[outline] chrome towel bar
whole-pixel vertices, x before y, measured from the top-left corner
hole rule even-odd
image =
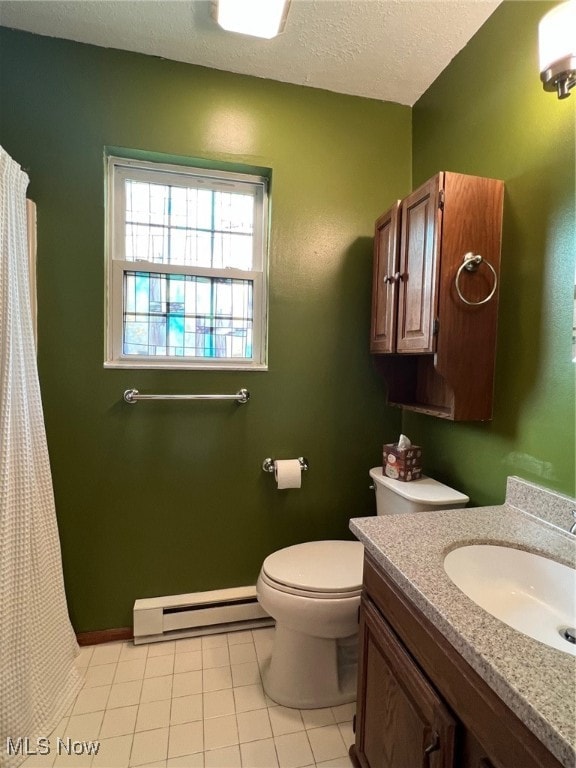
[[[140,400],[234,400],[240,404],[247,403],[250,398],[250,393],[247,389],[242,388],[235,394],[230,395],[212,394],[142,394],[136,389],[129,389],[124,392],[123,399],[130,404],[134,404]]]

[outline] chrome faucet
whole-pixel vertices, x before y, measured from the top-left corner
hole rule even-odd
[[[573,511],[572,509],[572,514],[575,521],[571,526],[569,529],[569,532],[576,535],[576,509],[574,509]]]

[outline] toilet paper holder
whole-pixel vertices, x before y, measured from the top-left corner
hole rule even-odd
[[[269,457],[265,458],[262,464],[262,470],[266,472],[273,473],[275,469],[275,459]],[[301,471],[307,471],[309,466],[307,458],[302,457],[298,457],[299,462]]]

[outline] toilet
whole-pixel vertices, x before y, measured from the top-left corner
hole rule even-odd
[[[257,595],[260,605],[276,622],[274,641],[271,657],[262,670],[264,688],[268,696],[280,705],[302,709],[312,709],[336,706],[354,701],[356,694],[358,611],[362,586],[363,544],[352,541],[315,541],[291,546],[273,553],[264,560],[257,582]],[[381,466],[369,470],[376,492],[377,515],[465,507],[468,497],[428,477],[406,483],[383,476]]]
[[[356,694],[356,660],[357,614],[362,586],[363,546],[359,541],[318,541],[304,543],[282,549],[268,556],[263,563],[256,587],[258,600],[263,609],[275,619],[276,627],[271,658],[262,671],[264,688],[270,698],[281,705],[303,709],[323,708],[354,701]]]

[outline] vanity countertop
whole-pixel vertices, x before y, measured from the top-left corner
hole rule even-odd
[[[576,656],[552,648],[512,629],[479,607],[455,586],[444,571],[443,561],[449,551],[465,544],[494,543],[529,550],[576,567],[576,538],[505,502],[502,506],[473,508],[351,519],[350,528],[379,565],[434,624],[459,653],[566,768],[576,766]]]

